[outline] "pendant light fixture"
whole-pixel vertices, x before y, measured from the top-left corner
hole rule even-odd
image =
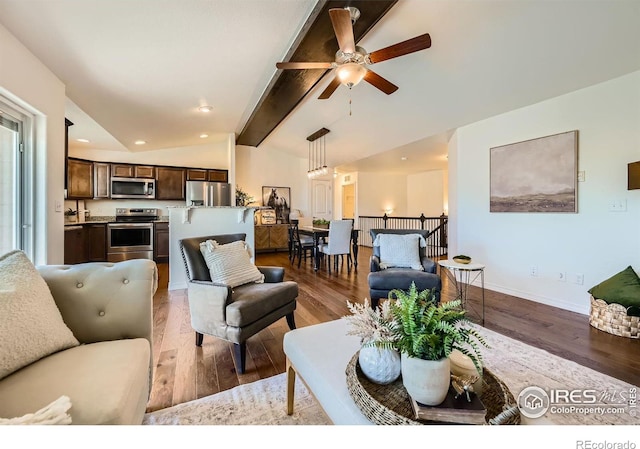
[[[326,164],[326,143],[325,138],[326,134],[330,132],[327,128],[321,128],[321,129],[307,137],[308,143],[308,149],[309,159],[307,175],[309,179],[319,176],[324,175],[328,173],[328,168]]]

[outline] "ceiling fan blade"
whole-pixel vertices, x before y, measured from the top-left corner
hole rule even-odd
[[[341,84],[339,78],[336,76],[325,89],[318,98],[319,99],[328,99],[335,91],[339,86]]]
[[[340,49],[343,53],[355,53],[355,43],[351,18],[350,10],[339,8],[333,8],[329,10],[330,17]]]
[[[430,48],[431,44],[431,39],[429,34],[427,33],[382,49],[369,53],[368,58],[371,63],[372,64],[394,58],[422,50]]]
[[[279,69],[329,69],[333,67],[332,63],[326,62],[278,62],[275,66]]]
[[[389,81],[374,72],[368,69],[364,77],[364,80],[388,95],[398,90],[398,86],[395,85]]]

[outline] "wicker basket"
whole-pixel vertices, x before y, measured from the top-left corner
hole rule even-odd
[[[365,416],[375,424],[384,425],[419,425],[430,423],[413,420],[413,412],[408,394],[402,383],[401,378],[388,385],[379,385],[368,380],[361,371],[358,361],[359,352],[355,353],[346,369],[347,385],[350,395]],[[481,399],[487,410],[486,419],[488,424],[520,424],[520,415],[514,397],[504,383],[485,368],[483,378],[485,385],[482,390]],[[434,422],[433,424],[443,424]]]
[[[628,316],[626,308],[619,304],[614,303],[608,304],[604,300],[595,298],[591,295],[591,308],[589,321],[591,326],[608,333],[619,336],[638,339],[640,336],[640,317],[634,316]]]

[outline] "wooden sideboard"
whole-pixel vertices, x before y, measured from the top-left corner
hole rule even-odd
[[[288,251],[289,225],[287,224],[276,224],[272,225],[255,225],[255,251],[265,252],[284,250]]]

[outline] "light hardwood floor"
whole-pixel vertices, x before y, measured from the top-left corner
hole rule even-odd
[[[285,356],[282,349],[283,336],[289,330],[285,320],[280,320],[247,341],[246,374],[238,374],[234,368],[232,344],[206,335],[202,347],[195,347],[195,334],[191,327],[186,290],[168,291],[168,264],[159,264],[160,283],[154,299],[154,362],[156,367],[148,411],[157,410],[229,389],[238,386],[285,372]],[[640,385],[640,340],[633,340],[604,333],[589,326],[587,316],[494,292],[487,291],[485,299],[485,327],[636,385]],[[346,306],[346,300],[361,302],[368,297],[367,277],[369,270],[370,248],[360,247],[358,269],[348,273],[345,266],[329,274],[324,269],[314,273],[310,259],[299,266],[290,264],[287,253],[265,253],[256,255],[256,265],[274,265],[286,267],[286,280],[293,280],[299,283],[299,294],[295,316],[297,327],[303,327],[339,318],[350,313]],[[452,290],[445,278],[442,294],[446,298],[453,297]],[[476,309],[479,305],[476,301],[473,305]]]

